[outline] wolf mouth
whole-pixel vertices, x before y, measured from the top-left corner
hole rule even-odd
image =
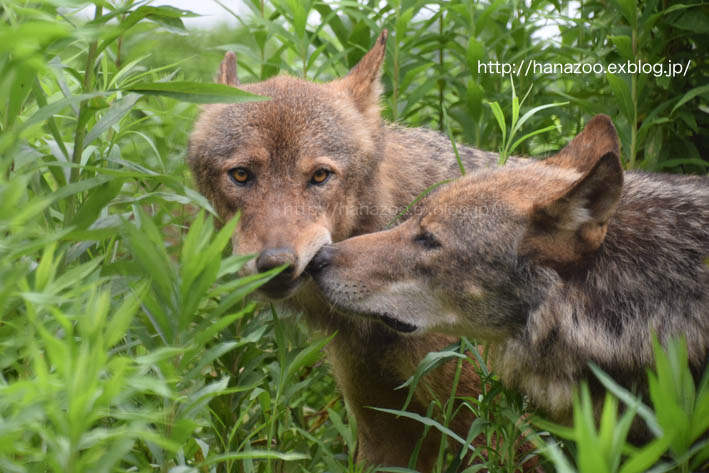
[[[268,298],[278,300],[286,299],[293,295],[305,280],[308,276],[303,273],[294,279],[288,281],[272,280],[266,283],[259,288]]]
[[[387,313],[382,313],[370,311],[365,311],[355,310],[349,307],[339,304],[335,304],[335,307],[340,311],[350,317],[360,317],[365,316],[369,318],[381,321],[390,328],[398,332],[405,333],[414,333],[418,328],[418,326],[400,320]]]
[[[411,333],[417,330],[418,327],[412,324],[394,318],[387,314],[371,314],[380,319],[384,323],[391,328],[397,331],[405,333]]]

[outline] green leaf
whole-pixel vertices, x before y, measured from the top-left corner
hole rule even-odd
[[[369,408],[381,412],[392,414],[396,416],[399,416],[414,420],[428,426],[433,427],[449,437],[453,439],[464,447],[474,452],[475,447],[469,444],[454,432],[433,419],[414,413],[402,410],[397,410],[373,407],[369,405]]]
[[[334,332],[333,334],[314,343],[313,343],[298,353],[293,360],[289,363],[282,383],[285,383],[303,367],[312,365],[314,363],[322,356],[322,349],[337,335]]]
[[[519,99],[516,93],[512,77],[510,77],[511,90],[512,94],[512,115],[511,126],[512,130],[510,134],[510,140],[517,128],[517,122],[519,117],[520,105]]]
[[[396,41],[403,42],[406,37],[407,32],[412,19],[415,12],[413,8],[408,8],[396,19],[395,30],[395,37]]]
[[[554,125],[549,125],[547,127],[533,131],[523,136],[514,142],[509,149],[509,153],[513,153],[516,148],[523,142],[536,135],[554,130],[557,127]]]
[[[473,119],[479,119],[482,112],[482,105],[485,92],[481,85],[471,79],[467,83],[466,93],[465,97],[466,101],[465,102]]]
[[[110,92],[91,92],[93,93],[80,94],[58,100],[40,108],[26,121],[22,124],[21,129],[24,129],[32,125],[46,120],[59,112],[68,106],[78,104],[83,101],[91,98],[110,95]]]
[[[673,27],[688,31],[697,34],[705,34],[709,33],[709,16],[704,12],[707,10],[698,9],[691,12],[684,12],[679,18],[672,22]]]
[[[596,431],[592,403],[589,390],[587,385],[583,383],[579,395],[574,395],[574,407],[573,411],[575,440],[579,448],[578,455],[578,462],[580,471],[586,472],[603,473],[610,473],[606,464],[599,437]],[[607,396],[606,400],[611,399]]]
[[[675,105],[671,111],[673,114],[675,110],[683,105],[698,95],[709,94],[709,84],[694,88],[684,94],[680,100]]]
[[[254,303],[250,303],[243,309],[235,313],[224,316],[212,323],[201,332],[197,333],[194,338],[196,344],[201,347],[207,344],[212,339],[217,336],[218,333],[225,329],[236,321],[251,313],[255,310],[256,306]]]
[[[376,469],[377,472],[396,473],[419,473],[418,470],[413,470],[408,468],[400,467],[386,467],[384,468],[380,467]]]
[[[260,459],[272,459],[286,461],[293,461],[309,459],[310,455],[299,453],[283,453],[271,450],[258,450],[252,449],[239,452],[213,456],[198,465],[210,465],[223,462],[229,460]]]
[[[88,133],[84,142],[84,148],[90,144],[105,131],[115,124],[129,112],[140,98],[140,94],[128,94],[127,96],[114,102],[108,110],[96,124]]]
[[[329,27],[333,30],[338,40],[342,44],[346,44],[348,33],[347,28],[337,14],[337,11],[332,9],[326,2],[315,1],[313,7],[321,16],[323,18],[330,19],[327,23]]]
[[[556,473],[576,473],[576,471],[571,464],[557,444],[548,441],[545,448],[542,449],[542,452],[550,458],[554,465]]]
[[[424,62],[424,63],[413,68],[408,70],[401,81],[399,87],[400,90],[408,90],[409,86],[416,80],[421,78],[422,74],[429,70],[433,68],[435,64],[432,62]]]
[[[619,107],[623,113],[630,122],[634,122],[634,108],[629,83],[621,77],[617,75],[609,73],[606,73],[607,79],[613,93],[619,103]]]
[[[18,25],[14,22],[4,22],[3,27],[0,31],[0,53],[10,52],[18,59],[24,59],[28,65],[38,60],[30,56],[44,45],[58,39],[70,36],[72,29],[66,24],[56,21],[52,22],[44,21],[26,21]],[[10,26],[11,23],[16,25]]]
[[[659,163],[659,167],[662,169],[666,169],[679,166],[686,165],[695,165],[705,169],[706,170],[708,166],[707,161],[697,158],[688,158],[684,159],[682,158],[680,159],[675,159],[665,160]]]
[[[231,351],[241,345],[237,342],[232,341],[226,342],[219,343],[206,350],[202,351],[194,367],[184,375],[186,379],[193,379],[201,374],[207,365],[211,363],[216,359]],[[185,368],[187,367],[181,366]]]
[[[615,36],[610,36],[609,39],[611,40],[623,59],[632,61],[634,58],[634,54],[632,49],[631,40],[630,36],[624,35],[619,35]]]
[[[73,286],[76,286],[78,281],[83,281],[97,269],[102,262],[102,257],[96,257],[82,264],[72,267],[61,274],[53,281],[51,281],[47,289],[48,294],[49,293],[57,294],[66,289]]]
[[[43,290],[48,284],[54,280],[58,265],[57,259],[55,258],[56,244],[50,244],[45,247],[40,261],[35,270],[34,285],[35,290]]]
[[[637,11],[636,0],[614,0],[614,3],[617,5],[623,16],[629,24],[633,28],[637,26]]]
[[[507,129],[503,112],[498,102],[487,102],[491,109],[495,118],[496,118],[497,122],[502,134],[502,143],[506,143]]]
[[[424,198],[431,192],[440,186],[452,181],[452,179],[448,179],[436,183],[430,186],[422,192],[409,204],[402,210],[387,224],[386,228],[390,228],[415,205]]]
[[[289,10],[293,16],[293,27],[298,38],[304,39],[305,37],[308,12],[305,7],[304,2],[300,0],[285,0]]]
[[[148,282],[141,282],[136,289],[129,292],[126,298],[110,319],[105,329],[105,343],[107,347],[111,347],[123,338],[140,305],[148,290],[149,286]]]
[[[589,363],[589,367],[593,373],[598,379],[604,387],[629,406],[637,406],[638,413],[643,419],[652,433],[658,437],[662,435],[662,431],[652,410],[626,389],[621,386],[594,363]]]
[[[535,107],[526,112],[519,120],[515,125],[511,133],[510,138],[528,121],[531,117],[540,111],[545,109],[567,105],[569,102],[554,102],[556,103],[547,104]]]
[[[120,192],[123,184],[123,179],[117,178],[104,183],[91,191],[70,224],[78,229],[85,229],[95,222],[98,217],[103,210]]]
[[[419,363],[413,376],[409,378],[401,385],[395,389],[401,389],[406,387],[410,388],[407,398],[402,409],[406,409],[412,399],[416,388],[421,377],[436,367],[445,362],[454,358],[467,359],[467,355],[449,350],[433,352],[427,354]]]
[[[157,82],[136,84],[129,87],[125,90],[145,95],[149,95],[162,96],[182,101],[201,104],[218,103],[238,103],[256,101],[264,101],[269,100],[269,98],[253,94],[227,85],[212,83],[203,83],[183,81],[175,81],[173,82]]]
[[[197,15],[190,11],[178,9],[170,6],[140,6],[120,21],[118,27],[97,47],[97,54],[99,54],[114,41],[142,20],[147,18],[159,24],[174,33],[181,34],[187,33],[180,18],[183,17],[193,17]],[[111,14],[105,16],[110,18]]]
[[[25,64],[20,64],[15,68],[14,75],[11,80],[11,87],[8,95],[7,104],[7,108],[5,112],[5,129],[9,129],[20,114],[23,106],[29,94],[32,90],[36,72],[34,69]]]
[[[669,436],[662,436],[649,443],[633,454],[623,465],[620,469],[618,473],[639,473],[648,471],[663,455],[669,447],[672,438]]]
[[[448,114],[443,107],[443,119],[446,132],[449,139],[456,158],[457,163],[462,176],[466,174],[465,168],[459,153],[456,141],[450,128]]]
[[[184,352],[184,348],[170,347],[161,347],[145,355],[139,356],[135,358],[135,362],[140,365],[156,365],[163,361],[179,357]]]
[[[468,64],[469,69],[473,72],[474,75],[477,74],[478,68],[478,64],[483,58],[485,54],[485,50],[482,42],[476,38],[471,36],[469,40],[468,45],[466,52],[466,60]]]
[[[127,224],[128,241],[135,259],[148,277],[152,279],[153,287],[159,299],[158,304],[162,307],[174,308],[177,302],[175,299],[174,276],[172,265],[162,244],[162,240],[157,229],[149,216],[138,207],[137,216],[140,221],[140,229],[132,224]]]

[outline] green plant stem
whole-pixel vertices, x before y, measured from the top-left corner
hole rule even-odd
[[[400,48],[398,35],[395,35],[394,41],[392,81],[393,85],[392,96],[392,120],[396,121],[398,117],[398,109],[399,89],[400,81],[399,58],[399,52]],[[400,13],[399,7],[397,9],[397,20]]]
[[[442,133],[445,129],[444,120],[444,96],[445,80],[443,79],[444,65],[445,43],[443,40],[444,34],[445,22],[444,11],[441,10],[439,22],[439,77],[438,81],[439,95],[439,128]]]
[[[629,162],[629,168],[634,168],[637,150],[637,135],[638,129],[637,125],[638,119],[638,103],[637,80],[637,74],[631,74],[631,92],[633,104],[633,116],[631,126],[631,140]],[[637,37],[638,29],[636,24],[632,30],[632,44],[633,56],[637,64],[638,56]]]
[[[261,80],[265,79],[264,75],[265,69],[264,71],[265,57],[265,44],[260,45],[260,78]],[[265,0],[260,0],[260,10],[261,18],[265,21]],[[262,26],[258,27],[265,31],[265,27]]]
[[[72,156],[72,162],[75,166],[71,168],[68,185],[78,180],[80,170],[77,166],[81,161],[86,133],[86,115],[88,108],[88,101],[84,100],[80,104],[75,135],[74,146]],[[97,54],[98,40],[95,40],[90,43],[82,86],[82,92],[87,93],[92,86],[93,78],[93,72]],[[73,219],[74,215],[75,195],[73,194],[67,198],[64,216],[64,225],[67,226]],[[93,20],[97,20],[102,14],[102,5],[97,4]]]
[[[456,363],[456,369],[448,401],[445,406],[444,417],[444,425],[447,427],[452,422],[452,418],[451,418],[454,408],[457,390],[461,376],[463,359],[458,358]],[[443,471],[443,461],[445,458],[445,454],[447,443],[447,438],[444,434],[441,438],[439,450],[437,471]],[[465,354],[465,345],[461,342],[459,345],[460,354]]]
[[[274,405],[274,410],[271,416],[267,439],[267,444],[266,449],[271,451],[274,436],[276,429],[276,423],[278,419],[278,410],[280,399],[280,386],[276,394]],[[266,465],[266,472],[269,473],[272,471],[272,466],[271,459],[269,458]]]

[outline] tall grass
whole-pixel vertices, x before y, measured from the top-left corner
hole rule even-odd
[[[9,472],[152,471],[174,472],[363,471],[354,461],[356,430],[320,357],[327,340],[305,334],[296,314],[282,314],[246,296],[271,276],[235,277],[246,258],[230,256],[228,239],[236,221],[215,223],[211,206],[193,190],[183,160],[196,103],[254,100],[239,91],[210,83],[224,50],[237,50],[242,81],[260,80],[284,72],[320,81],[343,75],[360,59],[383,27],[391,31],[384,74],[384,113],[390,120],[447,131],[458,139],[489,149],[513,149],[488,103],[497,103],[503,115],[514,109],[511,88],[529,93],[516,115],[547,104],[568,101],[567,106],[539,109],[515,130],[529,139],[518,142],[516,152],[538,154],[558,148],[579,130],[587,115],[602,111],[616,118],[628,167],[705,173],[708,123],[706,76],[706,6],[585,2],[574,12],[552,2],[521,3],[388,1],[384,2],[248,1],[251,12],[236,28],[205,32],[187,31],[182,21],[190,12],[132,1],[70,2],[0,1],[0,470]],[[478,417],[465,443],[482,433],[488,445],[465,458],[454,458],[447,447],[458,440],[445,437],[436,471],[516,470],[524,460],[512,455],[520,431],[545,453],[558,468],[594,471],[585,446],[623,439],[622,424],[610,415],[597,435],[588,422],[583,396],[578,400],[583,429],[554,429],[555,435],[579,447],[563,448],[544,428],[519,423],[525,400],[504,390],[482,360],[461,357],[468,345],[464,343],[432,358],[476,364],[487,384],[482,397],[455,404],[453,394],[439,406],[449,419],[455,406],[473,410]],[[684,421],[668,443],[654,444],[651,456],[628,447],[603,450],[603,460],[687,471],[707,461],[706,445],[694,435],[706,428],[706,380],[696,388],[688,382],[681,351],[670,351],[669,362],[659,365],[651,394],[654,409],[637,407],[667,433],[681,411]],[[550,62],[691,59],[695,64],[682,78],[541,75],[509,78],[477,72],[477,61],[516,61],[521,58]],[[536,39],[545,20],[561,23],[559,42]],[[74,13],[85,5],[93,5],[89,20]],[[429,358],[421,366],[418,377],[437,365]],[[667,390],[680,382],[682,391]]]

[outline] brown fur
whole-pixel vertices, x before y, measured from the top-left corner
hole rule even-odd
[[[385,55],[385,31],[373,48],[346,77],[322,85],[283,75],[263,82],[240,86],[245,90],[270,97],[270,101],[204,107],[191,135],[189,163],[200,191],[208,197],[221,217],[228,219],[239,210],[242,216],[232,242],[235,252],[259,255],[245,269],[251,273],[284,263],[291,266],[261,289],[263,293],[286,308],[303,312],[310,326],[338,334],[328,348],[328,357],[339,386],[359,425],[358,460],[373,464],[405,467],[424,428],[420,423],[374,411],[367,406],[401,409],[407,392],[393,389],[410,377],[425,354],[454,342],[456,338],[434,334],[407,338],[376,321],[352,318],[335,310],[324,300],[303,270],[321,245],[382,229],[423,190],[437,182],[460,175],[449,140],[436,132],[388,125],[382,120],[378,105],[380,68]],[[424,415],[432,399],[448,399],[454,366],[448,363],[427,376],[409,408]],[[420,471],[432,470],[440,440],[432,429],[423,444],[417,465]],[[468,168],[494,166],[498,156],[471,148],[458,147]],[[465,364],[458,393],[463,396],[478,396],[481,382],[470,365]],[[227,54],[219,75],[221,83],[238,84],[232,58]],[[229,170],[247,168],[252,177],[246,185],[237,185],[229,176]],[[453,429],[465,437],[471,419],[465,410],[454,421]],[[321,186],[308,182],[319,168],[332,172]]]

